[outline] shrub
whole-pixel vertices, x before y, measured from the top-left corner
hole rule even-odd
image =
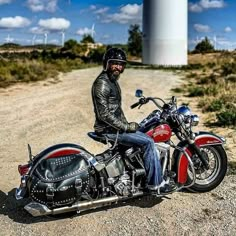
[[[201,77],[199,81],[198,80],[198,84],[213,84],[211,83],[215,84],[223,82],[222,81],[215,73],[211,73],[209,76]]]
[[[197,84],[202,84],[200,85],[204,84],[208,84],[209,82],[209,77],[202,77],[198,80],[200,81],[197,81]]]
[[[214,47],[211,43],[209,39],[206,36],[205,39],[198,43],[195,47],[194,51],[198,53],[203,53],[210,52],[214,51]]]
[[[221,88],[217,85],[212,85],[210,86],[205,88],[204,90],[204,94],[206,95],[215,96],[219,93],[220,89]]]
[[[203,96],[204,94],[204,88],[200,87],[191,87],[189,88],[189,92],[188,96],[190,97]]]
[[[176,93],[180,93],[184,92],[184,89],[179,87],[178,88],[174,88],[170,90]]]
[[[227,109],[217,114],[216,115],[218,121],[218,125],[227,126],[236,126],[236,108],[235,106],[228,109]]]
[[[224,104],[225,103],[236,103],[236,94],[235,93],[231,93],[229,94],[225,94],[221,96],[221,98]]]
[[[211,112],[220,111],[224,106],[224,102],[222,100],[218,99],[217,100],[213,100],[208,106],[206,109],[206,111]]]
[[[91,50],[88,56],[90,62],[99,63],[101,63],[106,49],[104,48],[106,47],[99,47],[101,48]]]
[[[226,83],[227,82],[229,82],[236,83],[236,74],[231,74],[229,75],[225,78]]]
[[[180,67],[181,70],[197,70],[205,68],[203,67],[205,66],[199,63],[194,63],[196,64],[191,64],[185,65]]]
[[[190,78],[196,78],[197,77],[197,73],[193,72],[190,73],[186,75],[188,76],[185,77]]]
[[[232,62],[233,63],[225,63],[221,66],[222,72],[222,76],[227,76],[231,74],[236,74],[236,63]]]
[[[216,67],[216,63],[214,62],[208,62],[207,65],[207,67],[211,68],[211,69],[215,67]]]

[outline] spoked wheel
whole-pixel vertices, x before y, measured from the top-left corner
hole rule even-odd
[[[200,160],[197,156],[194,156],[192,160],[193,161],[196,174],[196,181],[194,185],[189,188],[189,190],[196,192],[205,192],[209,191],[213,189],[219,185],[223,179],[226,173],[227,169],[227,156],[223,147],[218,145],[216,146],[212,146],[208,145],[210,146],[205,146],[201,148],[201,153],[202,151],[204,155],[207,160],[209,165],[209,170],[205,169]],[[188,177],[190,182],[193,178],[193,174],[192,171],[188,168]]]

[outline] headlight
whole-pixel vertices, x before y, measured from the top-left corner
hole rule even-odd
[[[193,126],[197,126],[199,122],[199,118],[198,115],[191,115],[191,125]]]
[[[191,113],[191,109],[190,111],[189,107],[185,106],[180,106],[177,110],[181,117],[182,116],[185,118],[183,119],[185,123],[187,126],[191,124],[191,126],[197,126],[199,122],[199,118],[198,115],[192,115]]]
[[[190,109],[186,106],[181,106],[177,109],[178,113],[185,115],[183,116],[190,116],[191,114],[191,113]]]

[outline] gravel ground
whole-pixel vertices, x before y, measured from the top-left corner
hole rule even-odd
[[[34,154],[50,145],[63,142],[78,143],[95,154],[104,150],[105,146],[94,142],[85,134],[92,130],[94,119],[90,93],[92,83],[99,72],[100,68],[89,69],[74,71],[70,73],[61,75],[59,79],[52,79],[42,82],[24,85],[17,85],[4,90],[0,90],[0,131],[1,135],[0,146],[0,229],[0,235],[22,235],[26,236],[43,235],[108,235],[112,236],[121,235],[163,235],[230,235],[236,235],[236,176],[228,174],[220,186],[208,193],[196,194],[185,192],[178,192],[163,198],[146,197],[105,208],[91,211],[79,215],[73,214],[68,214],[55,217],[40,217],[34,218],[22,209],[25,202],[16,202],[13,197],[15,188],[19,183],[19,175],[17,171],[17,165],[27,162],[27,143],[31,144]],[[171,96],[170,89],[181,83],[180,76],[172,73],[152,70],[142,70],[126,69],[120,80],[123,96],[123,107],[129,121],[139,121],[147,115],[154,107],[149,105],[139,110],[132,110],[128,107],[137,100],[134,96],[135,89],[140,88],[144,90],[144,95],[157,96],[167,99]],[[229,140],[232,145],[229,149],[232,159],[235,152],[234,134]]]

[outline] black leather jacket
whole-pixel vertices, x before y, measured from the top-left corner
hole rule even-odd
[[[95,132],[100,133],[116,133],[118,129],[120,132],[125,132],[127,129],[128,123],[125,117],[121,107],[121,91],[118,82],[111,80],[108,76],[107,72],[103,71],[96,79],[93,84],[92,89],[92,97],[94,106],[95,118],[96,118],[94,126]]]

